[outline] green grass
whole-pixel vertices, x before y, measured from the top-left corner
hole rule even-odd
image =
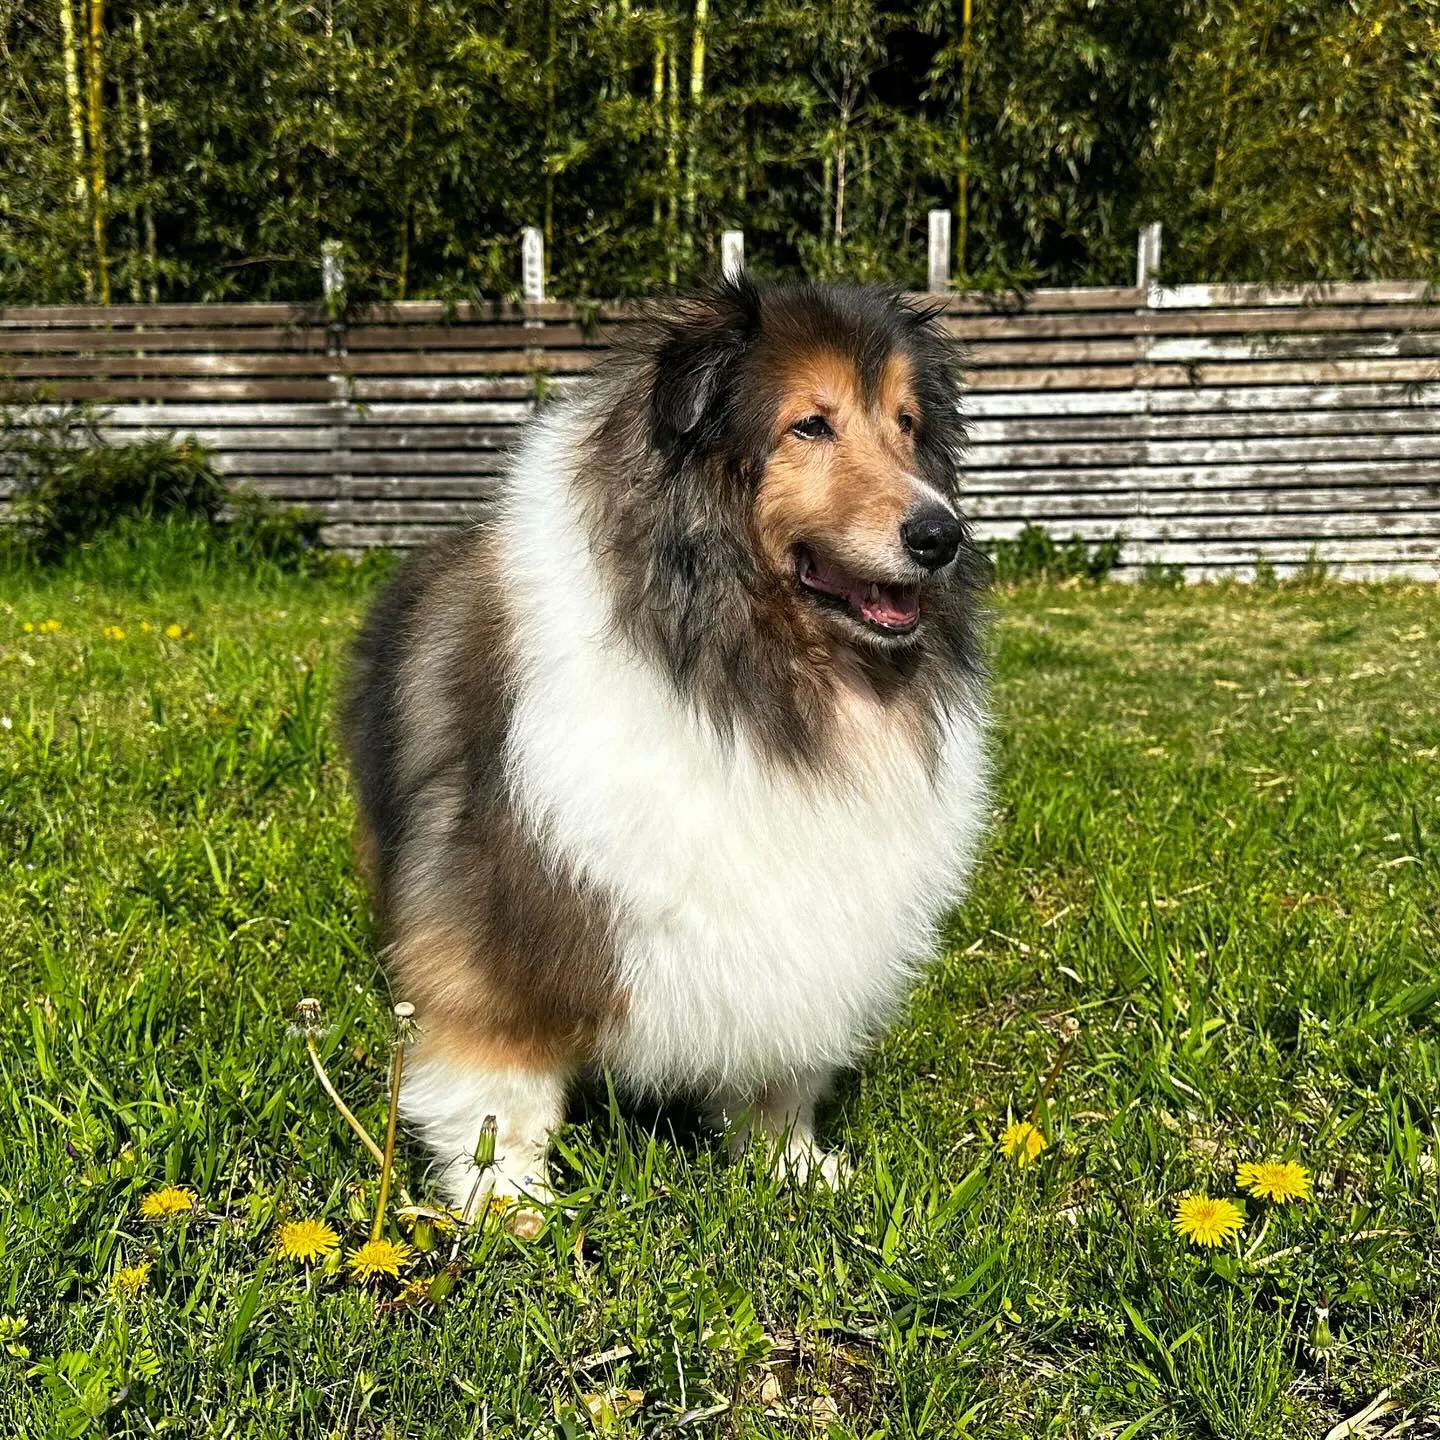
[[[563,1140],[564,1204],[529,1244],[492,1225],[466,1242],[464,1275],[440,1312],[271,1258],[278,1218],[321,1215],[358,1244],[376,1192],[374,1167],[321,1093],[286,1022],[303,994],[325,1000],[330,1071],[373,1132],[383,1126],[389,1000],[348,846],[353,810],[331,720],[341,657],[376,570],[305,579],[225,561],[183,527],[123,534],[59,571],[0,575],[0,1267],[0,1314],[27,1317],[24,1331],[0,1323],[0,1433],[8,1435],[700,1435],[1316,1437],[1389,1386],[1426,1435],[1440,1406],[1440,1258],[1436,1118],[1440,1111],[1440,593],[1424,587],[1215,588],[1034,587],[997,596],[997,808],[992,841],[942,957],[886,1044],[836,1098],[826,1130],[855,1157],[856,1182],[840,1195],[776,1188],[755,1163],[729,1166],[682,1115],[617,1111],[600,1091],[580,1098]],[[1195,1188],[1233,1197],[1237,1158],[1296,1157],[1315,1175],[1314,1203],[1271,1210],[1252,1200],[1238,1245],[1202,1253],[1171,1231],[1175,1198]],[[1039,1116],[1051,1145],[1024,1169],[996,1153],[998,1132],[1031,1110],[1068,1034],[1076,1040]],[[138,1218],[139,1197],[167,1180],[199,1192],[204,1218],[157,1226]],[[638,1411],[590,1419],[585,1397],[643,1391]],[[399,1184],[424,1196],[423,1156],[401,1146]],[[150,1259],[138,1297],[113,1293],[114,1271]],[[1331,1346],[1312,1346],[1320,1302],[1330,1304]]]

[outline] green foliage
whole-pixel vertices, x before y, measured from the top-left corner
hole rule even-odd
[[[124,445],[110,444],[102,430],[102,415],[89,405],[50,405],[32,399],[0,408],[0,470],[12,479],[14,490],[0,546],[10,564],[53,563],[86,547],[99,534],[137,521],[141,529],[160,521],[190,522],[199,545],[228,549],[247,562],[287,569],[345,568],[349,561],[318,549],[320,521],[311,513],[244,490],[229,491],[211,465],[208,453],[191,439],[155,437]]]
[[[149,519],[168,514],[190,515],[214,523],[227,495],[204,450],[190,438],[176,442],[159,436],[119,447],[108,444],[99,430],[99,416],[90,406],[33,406],[0,409],[0,460],[16,487],[10,505],[11,539],[41,560],[52,560],[67,549],[85,543],[100,530],[124,518]]]
[[[994,827],[977,878],[907,1012],[860,1074],[842,1080],[823,1133],[855,1161],[854,1182],[838,1193],[778,1186],[754,1152],[735,1164],[679,1112],[635,1112],[582,1092],[558,1144],[559,1203],[533,1243],[490,1225],[463,1243],[455,1286],[442,1309],[271,1259],[282,1218],[324,1217],[351,1248],[368,1234],[376,1170],[323,1095],[287,1022],[299,996],[321,996],[331,1021],[319,1044],[335,1084],[373,1134],[384,1123],[390,1002],[350,849],[353,809],[331,720],[343,657],[376,578],[362,566],[316,577],[244,561],[191,518],[124,524],[53,566],[0,572],[0,939],[7,999],[0,1021],[0,1434],[286,1436],[813,1435],[955,1440],[1322,1435],[1392,1386],[1398,1424],[1440,1408],[1440,1202],[1434,1172],[1440,1099],[1440,1000],[1435,975],[1440,809],[1433,696],[1440,684],[1440,595],[1430,586],[1016,587],[996,596]],[[1175,1198],[1192,1190],[1233,1197],[1237,1160],[1294,1156],[1314,1175],[1314,1201],[1281,1207],[1248,1200],[1240,1243],[1211,1254],[1172,1232]],[[1007,1121],[1029,1115],[1070,1034],[1073,1040],[1039,1115],[1050,1145],[1023,1170],[995,1150]],[[206,1215],[167,1226],[140,1219],[138,1198],[165,1181],[194,1187]],[[418,1201],[433,1195],[425,1153],[401,1140],[397,1185]],[[133,1297],[112,1288],[118,1269],[152,1266]]]
[[[1223,0],[1196,6],[1171,55],[1171,84],[1153,136],[1150,165],[1156,214],[1166,219],[1166,272],[1190,280],[1346,279],[1356,275],[1435,277],[1440,250],[1440,209],[1434,202],[1434,177],[1440,156],[1440,5],[1434,0],[1351,0]]]
[[[320,519],[302,507],[284,505],[248,490],[237,490],[230,493],[224,527],[225,536],[238,554],[247,560],[269,562],[287,568],[322,567],[329,562],[345,563],[341,556],[327,556],[319,550]]]
[[[116,299],[316,299],[322,243],[339,240],[355,300],[512,294],[519,288],[517,232],[529,223],[545,230],[552,292],[567,296],[639,294],[714,273],[719,231],[740,224],[754,269],[922,282],[927,209],[956,212],[957,273],[970,285],[1128,283],[1138,225],[1164,219],[1166,271],[1179,278],[1302,280],[1320,276],[1437,275],[1440,241],[1428,180],[1440,169],[1438,0],[1225,4],[1152,0],[975,0],[967,26],[962,0],[848,0],[815,8],[786,0],[660,0],[644,6],[595,0],[328,0],[320,6],[274,1],[14,0],[0,8],[0,303]],[[96,13],[103,27],[94,53],[82,42]]]
[[[1045,527],[1030,522],[1013,538],[996,540],[988,546],[996,578],[1002,584],[1013,584],[1036,580],[1059,580],[1082,578],[1103,581],[1118,565],[1125,543],[1124,535],[1119,534],[1092,544],[1075,534],[1066,542],[1057,542]]]

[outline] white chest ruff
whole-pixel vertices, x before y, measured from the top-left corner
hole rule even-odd
[[[936,923],[962,892],[983,821],[984,748],[978,719],[957,714],[943,738],[938,764],[928,765],[904,732],[874,706],[860,704],[851,717],[856,757],[848,775],[802,776],[765,761],[743,737],[725,743],[675,693],[667,679],[613,635],[604,594],[560,464],[551,445],[540,443],[521,462],[522,503],[513,501],[502,522],[507,566],[523,628],[517,636],[520,675],[506,758],[513,796],[556,866],[607,897],[616,917],[617,958],[628,1001],[625,1021],[603,1040],[603,1059],[625,1085],[655,1091],[744,1087],[852,1062],[893,1012],[934,945]]]

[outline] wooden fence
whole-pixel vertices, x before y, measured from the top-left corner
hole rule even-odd
[[[1352,574],[1440,575],[1440,304],[1423,283],[1367,283],[1304,287],[1206,287],[1043,290],[1007,298],[952,295],[943,300],[946,325],[968,343],[972,440],[966,477],[967,509],[983,538],[1011,536],[1032,521],[1058,537],[1126,535],[1124,566],[1182,565],[1192,574],[1245,572],[1261,557],[1282,573],[1313,555]],[[42,386],[53,401],[90,400],[106,410],[105,432],[116,441],[157,433],[194,434],[229,479],[316,510],[332,546],[415,545],[477,513],[536,399],[574,384],[637,315],[633,305],[606,305],[591,313],[565,303],[461,306],[410,302],[375,308],[343,325],[328,323],[323,309],[271,304],[16,308],[0,309],[0,381]]]

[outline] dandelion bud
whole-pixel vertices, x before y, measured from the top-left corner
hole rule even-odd
[[[1315,1304],[1315,1321],[1310,1338],[1310,1345],[1317,1350],[1328,1349],[1333,1343],[1332,1333],[1329,1324],[1330,1309],[1327,1299],[1323,1298]]]
[[[441,1270],[431,1278],[426,1290],[426,1298],[432,1305],[440,1306],[453,1291],[457,1282],[457,1266],[452,1265]]]
[[[482,1170],[495,1163],[497,1120],[495,1115],[488,1115],[482,1124],[473,1157],[476,1168]]]

